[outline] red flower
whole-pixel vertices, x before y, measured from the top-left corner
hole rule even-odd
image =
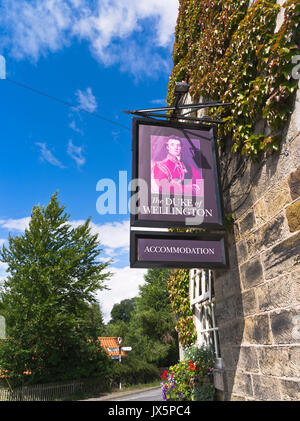
[[[168,372],[167,370],[164,370],[162,377],[162,379],[165,379]]]
[[[194,372],[196,369],[196,368],[192,362],[192,360],[190,360],[189,363],[189,367],[193,369]]]

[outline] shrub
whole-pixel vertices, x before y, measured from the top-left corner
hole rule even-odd
[[[211,384],[210,379],[214,364],[213,353],[209,348],[203,347],[199,348],[195,346],[192,346],[185,350],[184,356],[184,360],[170,367],[169,370],[165,370],[162,377],[161,387],[163,400],[168,401],[212,400],[214,397],[214,386]]]
[[[160,378],[160,374],[159,369],[155,366],[147,362],[135,359],[129,359],[127,360],[123,359],[121,363],[114,361],[112,372],[110,377],[112,387],[116,387],[120,381],[124,387],[139,384],[143,384],[151,382]]]
[[[214,400],[215,390],[214,385],[211,383],[203,383],[200,385],[195,387],[193,391],[193,399],[191,400],[198,401],[212,401]]]
[[[208,347],[204,346],[198,347],[198,346],[194,344],[184,349],[184,360],[188,361],[190,360],[209,363],[213,361],[214,359],[214,353],[212,349]]]

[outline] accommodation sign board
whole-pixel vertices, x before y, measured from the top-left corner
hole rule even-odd
[[[161,232],[137,231],[131,231],[131,250],[130,263],[132,268],[194,268],[198,267],[207,268],[225,268],[227,264],[227,259],[225,241],[225,234],[210,234]]]
[[[167,228],[182,227],[194,227],[208,229],[224,229],[223,207],[220,192],[220,184],[216,153],[215,134],[213,128],[208,126],[139,118],[133,118],[133,174],[132,178],[137,184],[132,186],[131,209],[131,226],[140,227],[163,227]]]

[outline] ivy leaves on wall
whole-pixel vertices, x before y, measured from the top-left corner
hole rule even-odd
[[[299,0],[287,0],[284,5],[284,21],[279,30],[275,32],[277,19],[280,7],[275,0],[257,0],[249,9],[249,0],[180,0],[179,12],[176,29],[173,53],[174,66],[169,82],[167,98],[169,104],[174,103],[174,82],[185,80],[191,84],[190,94],[195,101],[201,97],[224,102],[233,102],[231,109],[212,109],[208,112],[215,118],[217,111],[226,124],[218,129],[220,142],[228,136],[233,138],[233,149],[255,159],[262,150],[272,151],[277,150],[281,139],[281,132],[292,111],[294,95],[298,86],[298,80],[291,77],[293,66],[292,57],[300,53],[297,43],[299,36],[300,7]],[[256,125],[261,120],[261,126]]]
[[[180,343],[184,348],[196,342],[197,335],[193,321],[192,312],[190,307],[189,288],[189,270],[185,269],[178,269],[173,271],[167,283],[172,312],[175,314],[177,321],[176,330],[178,334]]]
[[[170,105],[175,102],[174,91],[175,82],[184,80],[191,85],[190,94],[195,102],[201,98],[233,103],[232,109],[209,109],[209,115],[216,117],[216,112],[227,124],[220,126],[218,136],[221,145],[228,135],[233,138],[233,150],[256,159],[262,150],[271,152],[278,149],[280,143],[282,130],[292,111],[294,98],[298,85],[298,80],[292,78],[293,63],[292,58],[300,53],[299,44],[300,0],[287,0],[284,5],[284,21],[278,31],[276,27],[280,7],[275,0],[258,0],[249,8],[250,0],[179,0],[180,4],[173,51],[174,66],[169,81],[167,100]],[[168,282],[168,288],[172,310],[177,316],[177,330],[181,344],[185,347],[195,342],[197,336],[193,322],[189,298],[189,271],[184,269],[174,270]]]

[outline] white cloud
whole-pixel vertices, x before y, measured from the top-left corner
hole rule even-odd
[[[144,284],[144,276],[147,271],[146,269],[132,269],[128,267],[118,268],[110,267],[109,270],[113,272],[113,276],[105,283],[111,290],[103,290],[98,293],[97,298],[100,303],[104,318],[106,324],[110,319],[110,313],[112,308],[114,304],[118,303],[124,299],[129,299],[134,297],[138,295],[139,290],[139,286]]]
[[[91,232],[98,235],[102,246],[108,251],[107,255],[110,256],[115,255],[117,249],[119,254],[127,252],[129,248],[129,239],[130,227],[129,220],[125,220],[121,222],[114,222],[102,224],[102,225],[90,222]],[[31,217],[25,217],[18,219],[4,219],[0,220],[0,227],[5,228],[9,230],[14,230],[24,232],[26,227],[28,228]],[[85,223],[85,220],[74,220],[69,222],[74,228]]]
[[[5,279],[7,274],[6,269],[7,271],[8,265],[6,263],[0,262],[0,280],[4,280]]]
[[[121,70],[139,76],[157,77],[159,73],[171,71],[169,61],[165,59],[158,53],[154,51],[156,47],[169,47],[168,58],[171,54],[171,48],[178,10],[178,0],[132,0],[128,3],[121,0],[100,0],[98,4],[97,12],[84,15],[74,27],[74,33],[83,39],[88,39],[92,53],[98,60],[107,66],[119,64]],[[145,36],[142,28],[145,23],[151,30],[151,35]],[[136,33],[141,40],[137,42],[130,38]]]
[[[2,270],[6,271],[7,267],[8,269],[8,264],[6,263],[0,262],[0,270]]]
[[[97,260],[102,263],[106,263],[111,261],[111,258],[109,257],[99,257]],[[113,263],[117,263],[115,262],[119,261],[114,259]]]
[[[157,105],[166,106],[167,104],[166,99],[164,98],[162,99],[155,99],[151,101],[151,103]]]
[[[70,128],[76,132],[81,134],[82,135],[84,134],[83,130],[79,129],[76,124],[75,120],[72,120],[72,121],[69,125]]]
[[[94,96],[90,87],[88,87],[85,91],[77,90],[76,94],[79,108],[83,109],[89,112],[94,112],[97,108],[97,102],[95,96]]]
[[[83,15],[74,28],[74,32],[83,38],[89,38],[93,47],[101,58],[109,45],[115,40],[128,38],[131,34],[138,31],[142,31],[142,24],[144,20],[152,18],[155,22],[150,24],[154,29],[155,35],[153,41],[155,45],[164,47],[171,43],[175,28],[178,11],[178,0],[133,0],[125,2],[122,0],[99,0],[97,9]]]
[[[0,246],[1,248],[2,244],[3,246],[6,241],[6,239],[1,239],[0,237]]]
[[[128,249],[129,245],[129,241],[130,229],[129,221],[124,221],[122,222],[107,223],[103,225],[99,225],[91,223],[92,230],[98,233],[102,246],[112,249],[120,249],[124,252]]]
[[[1,228],[5,228],[9,230],[14,230],[22,232],[24,232],[26,228],[28,228],[31,217],[23,217],[25,218],[16,219],[12,219],[0,220],[0,224]]]
[[[135,0],[135,6],[137,11],[137,15],[141,18],[156,17],[157,21],[155,26],[157,43],[160,46],[164,47],[172,42],[174,31],[175,33],[175,28],[178,11],[179,4],[178,0],[150,0],[152,1],[144,0]]]
[[[120,70],[123,72],[127,72],[134,75],[135,79],[139,79],[146,76],[156,78],[162,73],[170,73],[171,69],[169,60],[162,57],[159,53],[155,52],[149,44],[145,45],[140,45],[135,41],[128,41],[128,42],[125,48],[122,44],[115,45],[110,47],[106,54],[110,61],[109,64],[120,63]],[[105,60],[104,55],[103,58]]]
[[[27,1],[3,0],[0,14],[0,24],[6,28],[8,35],[2,42],[5,45],[9,44],[13,56],[18,59],[22,59],[28,57],[36,62],[41,55],[44,56],[49,52],[54,52],[59,50],[69,42],[64,32],[70,29],[73,20],[72,11],[67,2],[60,0],[41,0]]]
[[[23,59],[28,57],[36,61],[42,56],[59,50],[77,39],[87,41],[90,48],[96,59],[106,65],[119,64],[122,70],[132,72],[136,75],[138,71],[142,71],[144,75],[155,76],[163,71],[170,71],[165,60],[153,50],[157,48],[167,48],[169,58],[171,54],[171,49],[178,11],[179,0],[96,0],[92,2],[87,0],[4,0],[0,12],[0,24],[4,29],[7,35],[0,38],[0,42],[16,59]],[[131,39],[139,39],[139,44]]]
[[[78,146],[73,145],[72,140],[69,140],[67,150],[68,155],[75,161],[78,167],[80,167],[85,164],[86,160],[84,156],[83,155],[83,146],[78,147]]]
[[[55,166],[62,168],[66,168],[65,167],[53,154],[47,147],[46,143],[36,143],[36,144],[40,149],[40,158],[42,161],[46,161],[52,165]]]
[[[113,258],[114,263],[116,262],[115,257],[118,256],[122,255],[129,252],[129,243],[128,246],[123,247],[119,248],[105,248],[104,251],[107,256],[109,256],[109,258]]]
[[[129,252],[130,224],[129,219],[121,222],[111,222],[103,224],[97,224],[93,222],[90,222],[91,232],[93,235],[97,234],[102,247],[106,255],[102,257],[104,259],[121,255]],[[29,225],[31,217],[25,217],[18,219],[12,219],[0,220],[0,227],[10,230],[14,230],[24,232]],[[168,231],[168,228],[147,228],[135,227],[134,231],[146,230],[150,232],[153,231]],[[74,228],[85,223],[85,220],[73,220],[69,222]]]
[[[98,234],[102,246],[106,248],[108,252],[107,254],[111,256],[116,249],[120,249],[124,252],[128,249],[129,245],[129,241],[130,227],[129,221],[125,220],[127,221],[119,222],[106,223],[102,225],[96,224],[92,222],[90,223],[92,234]],[[81,225],[86,221],[82,220],[74,220],[70,222],[75,226]]]

